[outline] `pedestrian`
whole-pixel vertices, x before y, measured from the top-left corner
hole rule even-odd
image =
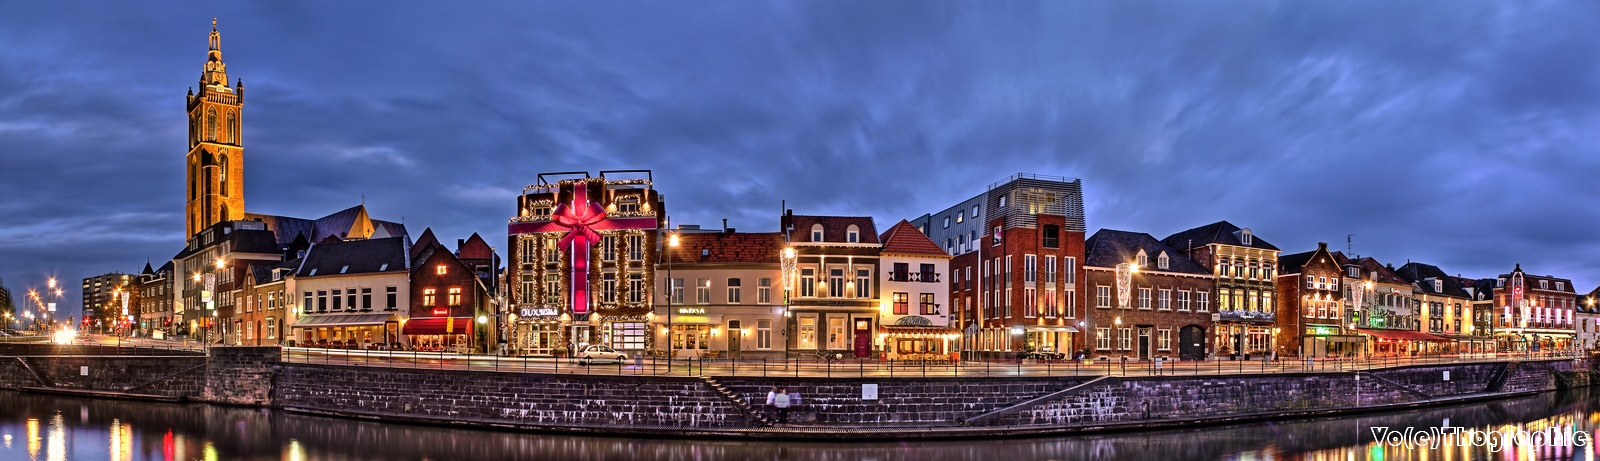
[[[769,391],[766,397],[765,404],[766,413],[770,416],[775,417],[776,415],[776,411],[774,406],[775,402],[775,398],[778,392],[777,386],[771,386]]]
[[[778,415],[778,424],[787,424],[788,413],[788,409],[790,406],[790,397],[787,393],[786,389],[779,389],[777,394],[774,397],[774,405],[777,409]]]

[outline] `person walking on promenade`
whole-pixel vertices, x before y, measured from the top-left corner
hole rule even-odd
[[[790,406],[790,398],[785,389],[779,389],[777,394],[774,397],[774,405],[777,409],[778,415],[778,424],[787,424],[788,413],[788,409]]]
[[[775,402],[775,398],[778,392],[777,386],[772,386],[767,394],[765,402],[765,412],[771,417],[776,417]]]

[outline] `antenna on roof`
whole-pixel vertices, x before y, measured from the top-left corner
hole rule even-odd
[[[1353,252],[1353,234],[1347,234],[1347,251],[1353,259],[1357,256]]]

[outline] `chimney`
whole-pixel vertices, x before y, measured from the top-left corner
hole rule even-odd
[[[727,224],[728,220],[727,218],[723,218],[722,221],[723,232],[726,233],[728,232],[728,228]]]
[[[1326,251],[1327,247],[1327,243],[1325,242],[1319,242],[1318,245],[1318,249],[1321,251]]]
[[[458,239],[457,242],[457,252],[459,253],[464,246],[465,239]]]

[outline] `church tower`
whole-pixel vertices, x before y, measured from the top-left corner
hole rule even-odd
[[[190,90],[187,99],[189,149],[186,160],[186,238],[218,222],[244,219],[243,181],[244,161],[241,137],[241,110],[243,102],[242,80],[230,88],[220,49],[220,38],[214,19],[209,41],[209,53],[199,82],[200,92]]]

